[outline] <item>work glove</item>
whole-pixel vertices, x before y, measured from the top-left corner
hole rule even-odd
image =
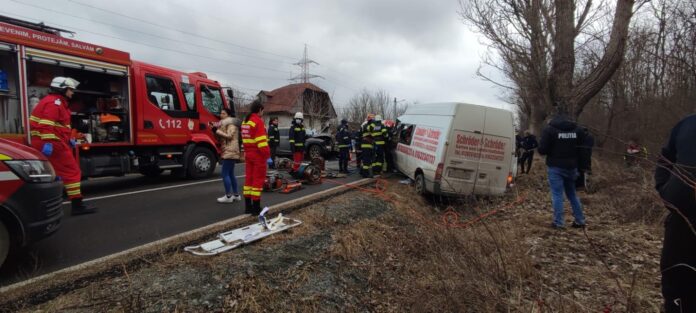
[[[53,149],[53,145],[50,143],[44,143],[44,144],[41,151],[46,157],[50,157],[52,155]]]
[[[77,143],[76,139],[72,138],[69,140],[69,144],[71,148],[75,148]]]

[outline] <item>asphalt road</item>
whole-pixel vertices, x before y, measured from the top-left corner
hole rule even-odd
[[[83,183],[83,193],[87,202],[101,209],[95,214],[71,217],[69,213],[69,204],[64,204],[65,215],[61,228],[53,235],[10,257],[0,273],[0,287],[115,253],[227,219],[243,214],[244,208],[244,201],[231,204],[217,204],[216,199],[225,193],[219,174],[219,165],[213,178],[199,180],[184,180],[165,174],[155,180],[138,175],[94,179]],[[335,183],[326,182],[319,185],[305,186],[305,189],[290,194],[264,193],[262,197],[262,205],[268,206],[280,203],[320,191],[336,187]],[[242,163],[235,168],[240,192],[244,182],[244,167]],[[342,180],[346,182],[357,181],[360,177],[356,173]],[[327,168],[337,168],[337,162],[327,162]]]

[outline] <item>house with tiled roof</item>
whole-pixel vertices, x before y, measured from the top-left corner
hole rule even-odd
[[[337,115],[329,95],[326,91],[311,83],[298,83],[281,87],[271,91],[261,91],[257,94],[257,98],[264,104],[264,119],[267,123],[271,117],[279,117],[279,127],[289,127],[296,112],[302,112],[304,116],[304,123],[306,128],[314,129],[319,131],[331,120],[336,119]]]

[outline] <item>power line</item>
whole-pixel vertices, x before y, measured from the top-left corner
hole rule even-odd
[[[346,85],[351,85],[358,86],[363,84],[355,82],[362,82],[362,80],[336,70],[335,70],[328,66],[322,64],[322,68],[344,77],[348,78],[350,82]],[[229,23],[228,21],[224,21],[220,18],[216,16],[206,13],[208,12],[203,12],[197,11],[197,13],[201,14],[215,20],[225,23]],[[268,36],[279,37],[281,36],[268,33],[262,31],[257,29],[256,31],[264,34]],[[304,45],[323,51],[320,47],[308,44]],[[343,88],[352,90],[357,92],[359,91],[355,89],[347,86],[342,86]],[[336,79],[334,80],[343,83],[347,82]],[[189,9],[182,6],[178,5],[181,8],[185,9]],[[288,38],[283,37],[284,40]],[[177,5],[175,2],[174,5]],[[295,41],[299,43],[299,41]]]
[[[162,36],[118,25],[83,17],[66,12],[55,10],[32,4],[26,3],[16,0],[9,0],[19,4],[36,8],[56,13],[91,22],[100,24],[133,32],[157,38],[185,44],[206,49],[219,51],[245,57],[254,58],[287,64],[291,63],[286,63],[277,59],[273,59],[259,56],[244,54],[238,52],[206,46],[196,44],[186,41]]]
[[[175,49],[167,48],[135,41],[114,36],[96,32],[79,28],[67,26],[51,22],[55,25],[63,27],[70,28],[84,32],[115,39],[133,43],[157,49],[169,51],[183,54],[198,57],[231,64],[243,66],[265,70],[270,71],[284,73],[289,73],[288,71],[284,71],[275,69],[252,65],[220,59],[203,55],[201,55],[184,51]],[[29,19],[35,20],[35,19],[12,13],[9,13],[4,11],[0,11],[6,14],[10,14],[20,18]]]
[[[279,57],[290,59],[294,59],[296,58],[257,49],[229,42],[213,38],[204,36],[179,29],[173,28],[170,26],[157,24],[143,19],[137,18],[102,8],[85,3],[73,0],[66,0],[76,4],[112,14],[158,27],[162,28],[166,30],[175,31],[191,36],[230,45],[243,49],[245,49]]]

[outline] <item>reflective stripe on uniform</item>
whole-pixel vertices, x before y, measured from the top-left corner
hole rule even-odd
[[[38,131],[31,131],[30,134],[31,136],[35,136],[39,137],[43,140],[49,139],[60,140],[60,139],[57,135],[49,133],[41,133]]]
[[[0,161],[11,160],[13,159],[10,156],[0,153]]]
[[[361,148],[373,148],[373,145],[371,144],[361,144]]]
[[[257,147],[260,148],[267,147],[268,145],[268,143],[266,142],[262,142],[258,144]]]
[[[37,117],[33,115],[30,116],[30,121],[33,121],[40,124],[45,125],[54,126],[59,127],[70,128],[70,125],[64,125],[58,122],[56,122],[46,119],[42,119]]]
[[[81,183],[79,182],[75,182],[77,183],[65,184],[64,186],[69,189],[71,188],[80,187],[81,185]]]
[[[244,125],[249,125],[253,127],[257,126],[256,125],[255,122],[248,120],[250,121],[246,121],[241,124]]]
[[[267,140],[267,137],[264,135],[251,139],[252,138],[247,139],[243,139],[243,143],[256,143],[265,140]]]
[[[300,146],[304,146],[304,143],[295,143],[296,148],[297,147]]]
[[[385,141],[376,141],[375,143],[378,145],[384,145],[385,143]]]

